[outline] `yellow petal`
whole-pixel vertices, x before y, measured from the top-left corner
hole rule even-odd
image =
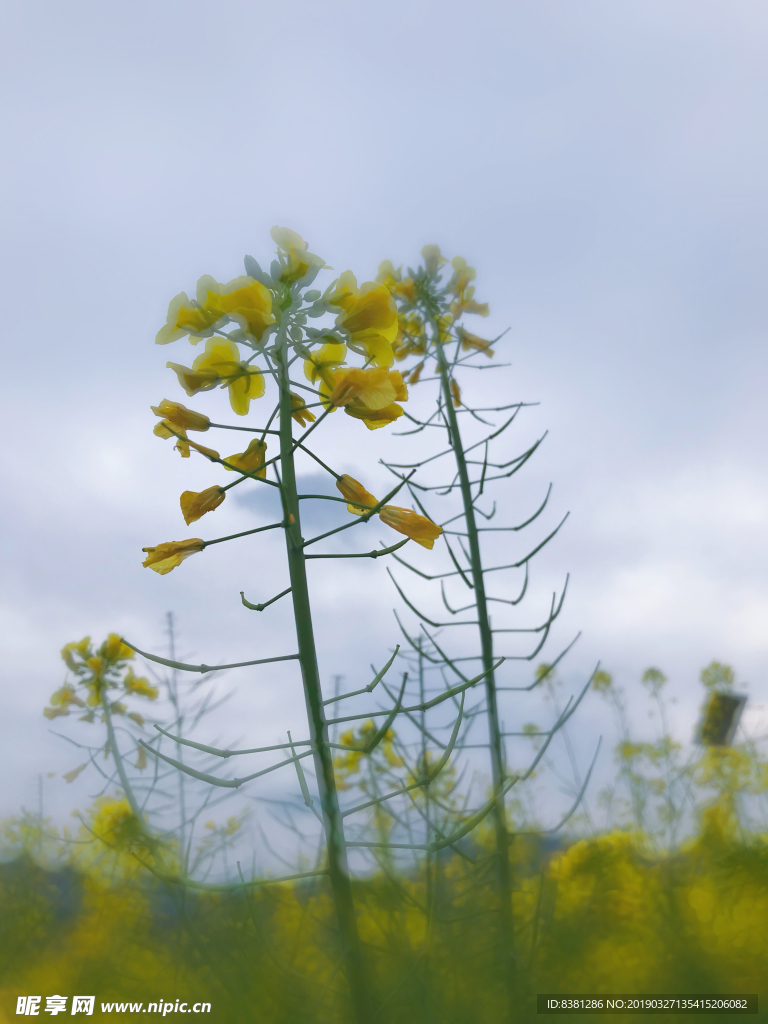
[[[336,482],[336,486],[344,498],[348,499],[347,509],[351,514],[362,515],[378,504],[377,499],[358,481],[344,473]]]
[[[426,548],[433,549],[434,540],[442,534],[442,528],[425,517],[407,509],[386,504],[382,509],[379,515],[380,520],[395,530],[407,536]]]
[[[63,774],[63,778],[68,784],[73,782],[78,776],[86,767],[85,763],[78,765],[75,769]]]
[[[404,409],[393,402],[390,406],[377,410],[369,410],[364,407],[351,404],[345,407],[345,413],[352,417],[363,421],[369,430],[379,429],[396,420],[403,415]]]
[[[265,385],[264,374],[256,368],[244,368],[241,375],[237,377],[230,383],[228,388],[231,408],[238,415],[247,415],[251,400],[261,397],[265,392]]]
[[[369,282],[361,287],[358,294],[347,308],[338,317],[336,323],[339,328],[348,332],[352,337],[368,332],[382,335],[391,343],[397,335],[398,325],[398,317],[397,308],[386,285]]]
[[[181,404],[163,398],[157,407],[151,407],[152,411],[158,416],[163,418],[163,421],[176,427],[182,434],[185,430],[208,431],[210,424],[210,418],[202,414],[188,409]]]
[[[180,498],[180,506],[187,525],[200,519],[204,515],[218,507],[224,501],[226,494],[222,487],[215,485],[201,492],[184,491]]]
[[[195,553],[202,551],[206,544],[201,538],[192,538],[183,541],[175,542],[167,542],[154,546],[141,549],[148,554],[142,565],[160,574],[166,574],[179,565],[186,558]]]
[[[69,710],[65,707],[45,707],[43,711],[44,716],[50,720],[54,719],[56,717],[69,715]]]
[[[403,387],[402,375],[396,371],[390,371],[385,368],[370,368],[364,369],[353,368],[336,372],[333,378],[334,386],[329,395],[330,402],[338,406],[345,406],[351,404],[373,410],[385,408],[396,400]]]
[[[128,660],[133,659],[135,655],[134,651],[123,643],[120,635],[111,632],[102,646],[101,651],[102,656],[110,660]]]
[[[292,418],[302,426],[315,421],[316,417],[307,407],[305,399],[292,392],[289,392],[290,401],[292,409]]]
[[[314,383],[330,370],[336,369],[343,365],[347,352],[347,346],[343,343],[327,342],[311,353],[309,359],[304,360],[304,366],[305,376],[310,382]]]
[[[239,470],[244,473],[255,474],[263,480],[266,476],[266,470],[264,466],[267,448],[267,444],[262,440],[254,439],[249,444],[245,452],[227,456],[224,461],[229,464],[223,467],[228,471]]]

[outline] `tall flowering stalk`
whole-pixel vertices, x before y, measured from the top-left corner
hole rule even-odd
[[[413,426],[407,434],[439,431],[447,443],[424,459],[406,463],[385,463],[401,482],[406,483],[420,510],[426,515],[426,493],[459,498],[460,512],[443,522],[444,538],[454,569],[440,575],[422,571],[400,557],[393,557],[425,579],[440,579],[443,604],[453,618],[444,623],[422,613],[395,582],[408,607],[416,614],[429,644],[404,632],[415,653],[461,678],[465,678],[457,657],[450,657],[426,627],[476,626],[479,642],[479,661],[483,671],[493,800],[477,814],[491,813],[495,835],[495,858],[499,898],[500,946],[503,952],[510,1018],[514,1016],[518,996],[510,841],[505,795],[523,776],[508,772],[505,734],[499,708],[499,690],[531,690],[540,680],[527,687],[499,687],[496,674],[498,654],[494,647],[497,633],[539,635],[532,651],[522,656],[529,661],[539,653],[562,607],[565,591],[553,600],[544,622],[533,628],[496,628],[492,622],[489,603],[516,606],[527,592],[529,562],[556,534],[563,522],[523,557],[506,565],[489,565],[483,556],[481,533],[517,531],[534,522],[547,506],[549,491],[540,507],[523,522],[514,526],[487,526],[497,509],[483,510],[480,500],[491,482],[512,477],[535,452],[540,442],[510,461],[492,462],[491,445],[511,424],[524,404],[478,409],[468,404],[457,372],[466,366],[477,370],[488,368],[498,339],[486,340],[467,329],[462,321],[465,314],[487,316],[489,306],[474,299],[474,270],[459,256],[452,261],[452,272],[445,281],[442,269],[447,262],[436,245],[422,249],[423,263],[415,271],[409,268],[406,275],[387,261],[380,265],[378,280],[388,287],[398,307],[399,332],[395,342],[396,359],[410,359],[409,385],[434,379],[439,387],[433,412],[423,418],[405,413]],[[524,568],[525,576],[519,595],[514,598],[495,597],[488,593],[488,574],[499,570]],[[451,607],[443,583],[448,578],[462,581],[472,593],[470,603],[461,608]],[[452,464],[447,483],[423,484],[423,466]],[[479,439],[465,440],[459,419],[464,415],[489,428]],[[578,701],[559,716],[536,760],[573,711]],[[511,413],[500,426],[489,423],[488,414]],[[466,621],[455,618],[468,610],[474,617]]]
[[[234,482],[180,495],[180,507],[188,525],[219,508],[230,489],[245,482],[278,489],[283,515],[277,523],[210,540],[195,537],[145,548],[145,566],[163,575],[212,545],[279,528],[284,535],[289,585],[264,603],[253,604],[241,593],[244,606],[261,612],[290,593],[296,634],[296,653],[221,666],[227,668],[297,660],[301,672],[309,738],[239,751],[223,750],[169,735],[172,740],[220,757],[280,750],[286,757],[268,768],[239,778],[224,778],[199,770],[154,750],[155,755],[183,772],[216,786],[236,788],[262,775],[289,765],[295,769],[304,801],[322,822],[327,867],[302,875],[327,875],[333,896],[349,990],[356,1021],[369,1021],[372,1007],[350,880],[343,816],[360,808],[341,809],[334,771],[332,750],[357,751],[368,758],[386,738],[395,716],[419,709],[402,707],[405,680],[392,708],[371,713],[385,721],[356,745],[333,742],[325,707],[337,698],[324,699],[317,656],[306,564],[310,559],[376,557],[393,553],[411,540],[430,549],[443,530],[426,516],[388,502],[405,486],[402,480],[380,501],[352,476],[337,473],[315,451],[313,433],[337,409],[375,431],[401,418],[408,391],[401,374],[392,368],[398,328],[398,310],[387,286],[377,281],[359,285],[349,270],[322,292],[310,287],[325,264],[294,231],[275,227],[271,233],[279,249],[267,274],[252,257],[245,257],[246,275],[223,285],[206,276],[199,280],[194,302],[183,292],[170,302],[167,321],[155,340],[162,345],[187,336],[193,345],[205,340],[204,350],[190,365],[168,362],[189,397],[216,387],[227,389],[233,412],[245,417],[252,401],[274,390],[276,397],[262,427],[246,427],[214,423],[206,416],[166,399],[152,409],[160,418],[154,430],[159,437],[174,438],[181,457],[196,453],[238,475]],[[312,545],[375,516],[403,537],[387,547],[352,554],[316,553]],[[311,498],[346,504],[347,520],[337,527],[308,540],[302,535],[301,500]],[[308,456],[333,478],[340,497],[299,494],[296,459]],[[249,431],[255,435],[244,451],[226,456],[191,439],[188,434],[213,429]],[[320,808],[316,809],[300,760],[312,756]],[[205,672],[209,666],[184,664],[141,652],[146,658],[180,670]],[[370,693],[393,663],[394,655],[369,684],[343,698]],[[482,674],[446,692],[440,701],[450,699],[481,680]],[[343,721],[367,720],[371,714],[349,715]],[[227,888],[265,883],[244,880]],[[179,884],[205,885],[177,877]],[[276,442],[278,452],[271,459],[269,450]],[[355,354],[363,365],[348,364]],[[308,320],[317,320],[321,327],[308,327]]]

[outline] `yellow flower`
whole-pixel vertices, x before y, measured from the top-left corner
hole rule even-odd
[[[408,393],[400,372],[381,368],[352,368],[336,372],[333,376],[333,387],[328,396],[330,402],[337,406],[346,406],[353,405],[363,407],[368,410],[381,410],[396,400],[407,401]]]
[[[166,324],[156,334],[156,344],[167,344],[189,334],[197,338],[210,336],[214,330],[226,323],[227,317],[223,316],[220,310],[210,310],[200,307],[197,303],[190,300],[185,292],[181,292],[174,297],[169,304]]]
[[[406,299],[410,303],[415,303],[417,299],[414,282],[410,276],[402,277],[400,268],[395,269],[390,260],[385,260],[380,265],[376,281],[384,285],[392,293]]]
[[[368,429],[376,429],[392,422],[403,414],[402,408],[394,400],[405,401],[408,397],[407,388],[400,373],[383,368],[352,368],[332,373],[333,387],[329,394],[321,384],[320,392],[334,405],[343,407],[348,415],[364,421]]]
[[[220,457],[218,452],[214,450],[201,445],[193,441],[179,441],[175,447],[181,452],[182,457],[189,457],[189,448],[191,448],[202,454],[211,461],[215,462],[219,461]]]
[[[224,500],[226,496],[225,490],[216,484],[201,492],[184,491],[180,497],[180,506],[187,525],[200,519],[204,515],[218,507]]]
[[[453,401],[454,407],[458,408],[461,404],[461,390],[458,383],[454,378],[450,382],[450,389]]]
[[[483,316],[487,316],[489,312],[489,307],[487,303],[478,303],[473,298],[475,290],[473,286],[469,286],[457,294],[457,298],[450,305],[450,310],[456,320],[465,312],[474,313]]]
[[[50,701],[51,705],[56,706],[60,706],[66,710],[71,703],[79,707],[85,707],[84,703],[76,694],[73,688],[65,685],[60,688],[51,696]]]
[[[443,533],[442,528],[425,517],[410,510],[391,505],[385,505],[379,515],[380,520],[395,530],[407,536],[426,548],[432,549],[435,539]]]
[[[491,342],[481,338],[465,330],[462,326],[458,326],[457,330],[463,351],[468,351],[474,349],[484,352],[489,358],[493,358],[494,352],[491,346]]]
[[[141,727],[143,727],[145,720],[143,716],[135,712],[128,713],[128,717]]]
[[[163,398],[158,406],[150,408],[155,414],[181,431],[188,430],[203,432],[208,430],[210,425],[210,418],[202,414],[188,409],[181,404]]]
[[[43,709],[43,713],[46,718],[50,720],[60,716],[66,716],[70,713],[67,707],[47,707]]]
[[[275,226],[270,231],[271,236],[278,246],[279,254],[282,258],[282,270],[280,276],[280,281],[285,284],[290,285],[299,280],[303,279],[313,270],[310,281],[314,278],[320,269],[326,268],[325,262],[321,257],[307,252],[307,243],[295,232],[290,229]]]
[[[118,634],[110,633],[106,641],[101,645],[100,654],[105,660],[114,661],[129,660],[134,658],[135,652],[123,643],[121,638]]]
[[[340,342],[326,342],[310,354],[309,359],[304,359],[304,367],[305,377],[312,383],[323,380],[329,383],[328,371],[337,369],[342,366],[346,358],[347,349],[346,345]]]
[[[349,335],[348,346],[378,366],[391,366],[394,359],[392,344],[398,333],[398,319],[397,308],[386,285],[369,282],[361,286],[353,300],[343,308],[336,321],[336,327]]]
[[[227,471],[241,470],[243,473],[254,474],[262,479],[266,479],[266,470],[264,466],[267,448],[267,444],[263,440],[255,439],[249,443],[248,447],[244,453],[238,453],[227,457],[224,461],[229,464],[224,467]]]
[[[259,368],[240,361],[240,354],[236,344],[226,339],[210,338],[206,343],[205,352],[195,359],[191,368],[170,362],[165,364],[176,372],[179,382],[189,396],[193,395],[202,390],[209,390],[222,381],[227,381],[231,407],[237,415],[246,415],[249,410],[250,400],[263,396],[265,389],[264,375]]]
[[[352,305],[359,293],[355,276],[352,271],[344,271],[336,281],[332,282],[323,295],[323,301],[329,305],[344,309]]]
[[[202,337],[209,337],[229,320],[236,322],[250,337],[260,341],[267,328],[275,319],[271,312],[272,298],[268,289],[259,282],[249,277],[238,277],[226,284],[220,284],[207,274],[197,281],[197,302],[193,304],[183,292],[176,296],[169,305],[166,325],[156,335],[156,344],[167,344],[189,333],[193,345]]]
[[[74,769],[68,772],[63,774],[63,778],[68,784],[73,782],[82,771],[86,768],[86,764],[84,763],[78,766]]]
[[[130,667],[123,680],[123,683],[127,693],[136,694],[145,696],[150,700],[155,700],[159,692],[157,687],[152,684],[144,677],[136,677]],[[143,720],[138,724],[143,724]]]
[[[343,474],[336,482],[336,486],[344,498],[348,499],[347,509],[351,514],[362,515],[378,504],[377,499],[365,489],[363,485],[347,474]]]
[[[148,554],[142,565],[160,574],[166,574],[179,565],[186,558],[193,554],[203,550],[205,543],[201,538],[193,538],[178,542],[166,542],[156,546],[141,549]]]
[[[142,845],[142,829],[141,825],[134,815],[127,800],[107,797],[96,798],[95,804],[97,809],[91,821],[90,829],[97,837],[101,838],[110,845],[129,848]]]
[[[81,641],[68,643],[61,649],[61,656],[69,668],[73,671],[77,670],[81,665],[82,659],[84,659],[90,647],[90,637],[86,636]],[[75,654],[80,654],[81,663],[75,658]]]
[[[416,384],[419,380],[425,364],[423,360],[413,368],[407,379],[408,384]]]
[[[100,679],[104,669],[104,665],[102,657],[98,656],[88,657],[86,664],[93,674],[95,679]]]
[[[305,399],[292,392],[289,392],[291,406],[293,411],[292,418],[302,426],[315,421],[316,417],[307,407]]]
[[[454,269],[454,273],[447,287],[454,292],[454,294],[459,295],[465,291],[465,290],[476,277],[476,272],[474,268],[468,266],[464,258],[457,256],[451,262]]]
[[[429,274],[435,274],[439,268],[448,261],[441,254],[439,246],[430,244],[422,247],[421,254],[425,262],[425,268]]]

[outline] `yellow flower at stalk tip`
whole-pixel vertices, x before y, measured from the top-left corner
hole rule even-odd
[[[303,427],[312,422],[317,418],[307,407],[306,402],[304,398],[290,391],[289,395],[292,411],[292,418]]]
[[[142,565],[150,568],[161,575],[166,574],[179,565],[188,557],[203,550],[206,542],[199,538],[192,538],[183,541],[175,542],[166,542],[156,546],[141,549],[148,554]]]
[[[168,311],[166,325],[157,333],[156,344],[167,344],[189,334],[191,343],[196,344],[202,337],[211,337],[214,332],[231,320],[235,322],[253,339],[260,341],[267,328],[275,319],[271,312],[272,295],[264,285],[250,277],[238,277],[223,285],[209,275],[203,275],[197,283],[196,302],[191,302],[183,291],[171,300]]]
[[[439,246],[432,244],[423,246],[421,253],[424,260],[427,273],[432,275],[436,273],[439,268],[448,261],[442,255]]]
[[[267,445],[263,440],[254,439],[249,444],[245,452],[236,454],[226,457],[224,468],[228,471],[239,470],[247,474],[254,474],[262,479],[266,479],[266,469],[265,464]]]
[[[337,328],[347,334],[349,347],[377,366],[390,367],[394,360],[392,345],[398,334],[398,317],[397,308],[389,290],[385,285],[374,282],[368,282],[360,287],[351,302],[343,308],[336,321]]]
[[[115,661],[130,660],[134,658],[135,652],[123,642],[120,634],[110,633],[106,641],[101,645],[100,652],[101,657],[109,661]]]
[[[223,381],[228,388],[231,407],[237,415],[247,415],[251,400],[262,396],[266,390],[263,372],[258,368],[241,361],[239,349],[235,343],[226,339],[210,338],[206,343],[205,351],[195,359],[191,368],[170,362],[165,365],[176,372],[179,382],[190,397],[202,390],[209,390]]]
[[[346,474],[344,474],[336,480],[336,486],[344,498],[349,502],[346,507],[351,514],[363,515],[378,504],[377,499],[358,481]]]
[[[324,343],[317,349],[311,352],[309,358],[304,360],[304,368],[305,376],[310,382],[315,383],[320,379],[329,384],[328,371],[340,368],[346,360],[347,348],[343,342],[330,341]]]
[[[75,654],[79,654],[81,659],[84,659],[90,647],[90,636],[86,636],[81,641],[68,643],[61,649],[61,656],[69,668],[73,671],[82,666],[75,657]]]
[[[188,409],[183,405],[163,398],[157,407],[150,407],[154,414],[162,418],[162,422],[169,424],[182,432],[188,430],[203,432],[208,430],[210,426],[210,419],[205,415]],[[161,425],[157,423],[156,427]]]
[[[494,351],[491,347],[491,342],[484,339],[467,331],[462,326],[458,326],[457,331],[462,348],[465,352],[474,349],[481,351],[489,358],[493,357]]]
[[[124,686],[127,693],[136,694],[145,696],[150,700],[155,700],[158,696],[159,691],[157,687],[150,683],[148,679],[135,676],[130,668],[123,679]]]
[[[442,528],[427,518],[410,510],[391,505],[385,505],[379,514],[380,520],[396,531],[405,535],[414,540],[425,548],[432,549],[435,541],[443,532]]]
[[[227,493],[220,486],[214,485],[201,492],[184,491],[180,497],[180,506],[187,525],[200,519],[204,515],[216,509],[225,499]]]
[[[288,228],[275,226],[270,231],[271,236],[278,246],[279,254],[282,258],[282,270],[280,276],[280,281],[289,286],[295,282],[304,278],[313,270],[312,279],[320,269],[329,269],[325,263],[324,259],[307,251],[308,245],[297,233]]]

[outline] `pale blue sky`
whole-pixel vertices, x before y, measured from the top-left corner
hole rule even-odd
[[[49,735],[39,710],[62,678],[58,650],[66,640],[118,630],[151,645],[161,643],[162,614],[173,607],[189,650],[208,662],[254,649],[263,638],[231,597],[244,587],[258,595],[271,563],[235,547],[161,578],[140,567],[141,547],[179,534],[178,493],[211,483],[206,466],[183,464],[151,432],[150,403],[182,396],[163,363],[191,349],[158,350],[152,343],[170,298],[208,272],[223,281],[240,274],[244,252],[269,262],[272,224],[291,225],[335,268],[371,278],[382,258],[412,263],[426,241],[465,256],[478,270],[478,294],[492,305],[487,332],[511,328],[504,344],[512,367],[488,386],[494,394],[542,402],[521,427],[520,441],[546,428],[551,434],[510,502],[525,503],[553,480],[553,515],[571,509],[568,526],[540,562],[542,593],[570,570],[572,585],[559,637],[584,632],[567,668],[575,683],[599,658],[629,686],[649,663],[667,670],[678,688],[678,727],[687,733],[697,711],[697,671],[713,657],[733,662],[758,702],[768,700],[766,408],[766,138],[768,14],[763,3],[692,0],[487,2],[308,3],[28,2],[7,6],[2,17],[2,271],[7,301],[3,320],[4,376],[3,680],[6,735],[0,749],[4,814],[33,799],[37,772],[71,767],[71,754]],[[356,663],[396,640],[386,590],[357,570],[351,582],[318,581],[323,670],[355,676]],[[285,699],[252,680],[238,707],[276,733],[285,726]],[[360,435],[346,452],[351,472],[383,442]],[[246,522],[247,508],[221,509],[221,524]],[[584,710],[585,733],[597,732],[602,711]],[[342,635],[352,606],[358,616],[351,638]],[[271,622],[268,642],[289,642]],[[68,800],[72,792],[51,788],[51,801]]]

